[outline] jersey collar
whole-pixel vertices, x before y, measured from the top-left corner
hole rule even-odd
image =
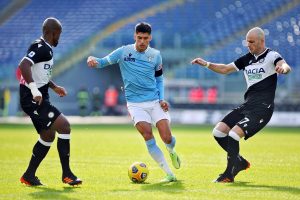
[[[41,39],[51,48],[53,47],[48,43],[47,43],[45,39],[41,36],[40,39]]]
[[[268,49],[267,47],[262,53],[256,56],[257,55],[251,54],[256,58],[254,59],[258,59],[258,57],[259,57],[265,53]]]

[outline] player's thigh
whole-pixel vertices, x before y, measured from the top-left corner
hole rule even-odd
[[[70,134],[71,128],[70,129],[70,124],[66,117],[61,113],[54,122],[52,126],[51,125],[51,129],[56,131],[60,134]]]
[[[159,101],[155,102],[151,110],[150,111],[151,116],[153,125],[155,125],[157,127],[158,124],[157,123],[162,120],[168,121],[166,122],[169,123],[171,122],[171,118],[170,117],[169,112],[165,112],[161,107],[159,102],[157,102]]]

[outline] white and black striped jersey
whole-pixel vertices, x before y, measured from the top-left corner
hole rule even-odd
[[[233,63],[237,71],[244,70],[244,74],[247,84],[247,90],[244,96],[246,102],[254,103],[257,102],[273,103],[274,102],[276,86],[277,86],[277,74],[275,70],[275,67],[278,61],[283,60],[282,56],[278,52],[271,50],[267,48],[263,53],[258,56],[248,53],[234,61]]]
[[[33,42],[28,49],[26,56],[22,59],[26,59],[29,60],[32,64],[31,70],[32,74],[32,77],[38,88],[39,88],[47,84],[50,80],[52,74],[53,60],[53,53],[51,45],[46,42],[43,38],[40,38]],[[28,86],[23,77],[21,76],[20,80],[20,84],[24,84],[24,85]]]

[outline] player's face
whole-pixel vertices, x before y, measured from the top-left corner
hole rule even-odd
[[[134,34],[134,38],[136,42],[136,47],[137,51],[142,52],[146,50],[152,38],[152,37],[149,33],[145,33],[139,32]]]
[[[260,54],[263,48],[263,41],[260,39],[259,39],[257,35],[250,33],[251,34],[247,34],[246,39],[249,52],[253,54],[258,55]]]
[[[58,45],[60,36],[62,31],[61,28],[60,30],[54,31],[53,34],[53,46],[56,47]]]

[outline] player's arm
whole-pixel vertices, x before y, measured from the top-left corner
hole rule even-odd
[[[42,95],[40,91],[38,90],[37,86],[32,77],[31,66],[33,65],[32,61],[31,61],[26,57],[24,57],[19,65],[19,66],[22,76],[28,85],[29,89],[30,88],[34,101],[38,102],[38,105],[40,105],[42,101]]]
[[[108,55],[102,58],[98,58],[93,56],[89,56],[87,60],[87,65],[90,67],[97,68],[101,68],[105,67],[109,65],[115,64],[119,62],[123,49],[123,47],[121,47],[112,52]]]
[[[290,72],[291,70],[291,68],[283,59],[277,62],[275,67],[275,71],[280,74],[286,74]]]
[[[49,87],[56,93],[61,97],[63,97],[67,95],[67,93],[65,89],[65,88],[55,84],[51,79],[49,82]]]
[[[164,83],[162,63],[162,58],[160,54],[159,54],[157,58],[157,63],[155,72],[156,86],[159,92],[159,102],[162,109],[166,112],[169,110],[169,106],[167,102],[164,99]]]
[[[237,71],[237,70],[233,63],[227,64],[211,63],[201,58],[196,58],[190,62],[192,63],[190,64],[197,64],[207,68],[217,73],[224,74],[229,74],[233,72]]]

